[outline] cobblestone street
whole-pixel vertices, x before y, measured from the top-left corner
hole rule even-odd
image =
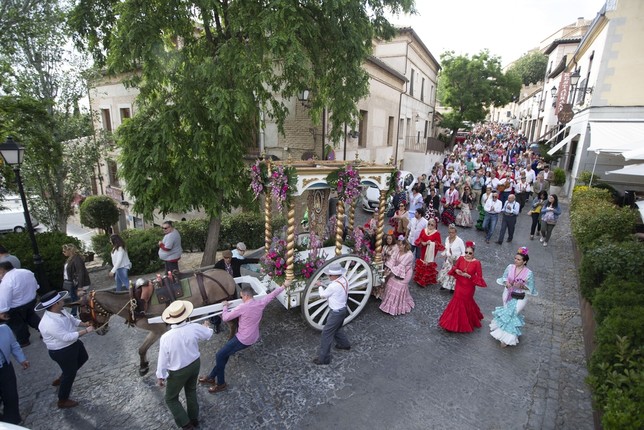
[[[566,206],[547,249],[528,239],[530,219],[524,212],[518,219],[514,243],[485,244],[482,234],[474,229],[459,229],[459,237],[477,242],[476,257],[481,260],[488,288],[478,289],[475,298],[485,316],[482,328],[470,334],[451,334],[438,328],[438,319],[452,295],[435,287],[426,289],[410,286],[417,307],[408,315],[392,317],[381,312],[373,298],[360,316],[346,328],[353,345],[351,351],[333,351],[333,360],[330,366],[316,366],[310,362],[318,347],[319,333],[309,329],[298,310],[286,310],[276,300],[267,307],[262,325],[262,338],[258,344],[235,355],[227,366],[228,391],[212,395],[203,387],[198,387],[202,429],[574,429],[579,430],[594,429],[589,389],[584,382],[586,375],[575,266]],[[49,357],[43,343],[32,333],[32,345],[24,349],[32,367],[25,371],[16,368],[24,426],[33,429],[176,429],[163,400],[163,389],[156,386],[155,373],[158,343],[149,350],[150,374],[138,377],[138,348],[146,333],[127,327],[121,318],[113,317],[108,335],[82,337],[91,358],[78,374],[71,396],[82,404],[71,410],[56,409],[56,389],[49,384],[59,375],[59,369]],[[494,282],[511,262],[518,247],[525,245],[530,249],[529,267],[534,271],[538,296],[530,298],[524,312],[526,322],[519,346],[503,348],[488,333],[492,310],[501,304],[502,287]],[[202,345],[201,374],[211,370],[215,353],[228,338],[223,332]],[[91,274],[95,286],[109,286],[104,271]],[[440,226],[441,236],[445,239],[446,229]]]

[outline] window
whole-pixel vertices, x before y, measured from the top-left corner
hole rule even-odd
[[[425,120],[424,123],[424,138],[427,138],[428,136],[429,125],[429,121]]]
[[[120,117],[121,123],[126,119],[131,118],[130,108],[120,108]]]
[[[110,111],[109,109],[101,109],[101,116],[103,129],[106,131],[112,131],[112,127]]]
[[[118,179],[117,170],[117,165],[115,161],[111,160],[107,160],[108,173],[109,177],[109,184],[112,186],[116,187],[120,187],[120,184]]]
[[[424,94],[425,78],[423,77],[421,81],[420,99],[422,101],[424,101]]]
[[[389,116],[388,120],[387,141],[387,146],[391,146],[393,145],[394,133],[394,118],[393,116]]]
[[[367,141],[367,130],[368,116],[368,112],[361,110],[360,112],[359,131],[359,135],[358,146],[362,148],[366,147]]]
[[[414,69],[411,69],[410,83],[409,92],[410,96],[414,97],[413,96],[414,92],[414,77],[415,73]]]

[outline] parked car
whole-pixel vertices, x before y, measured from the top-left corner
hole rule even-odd
[[[379,189],[374,186],[364,188],[361,197],[363,211],[374,212],[377,210],[379,203]],[[410,186],[414,180],[414,177],[412,173],[407,171],[400,171],[399,186],[403,189],[408,192]],[[391,203],[391,198],[387,203],[388,207]]]
[[[0,232],[21,232],[26,231],[26,226],[24,212],[21,208],[10,207],[0,212]],[[40,224],[34,217],[31,217],[32,226],[35,228]]]

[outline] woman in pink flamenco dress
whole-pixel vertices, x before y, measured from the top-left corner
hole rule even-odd
[[[466,244],[466,250],[464,255],[459,257],[448,274],[456,278],[455,291],[453,296],[439,320],[439,324],[443,329],[453,332],[471,332],[476,328],[481,328],[481,321],[484,317],[474,299],[474,295],[476,286],[483,287],[488,287],[482,275],[482,270],[480,261],[474,258],[474,252],[475,244],[469,240]]]
[[[384,312],[395,316],[410,312],[415,306],[414,301],[409,291],[408,285],[412,277],[414,262],[414,256],[410,249],[410,244],[401,234],[398,241],[398,252],[394,253],[390,260],[386,263],[385,270],[388,279],[386,283],[380,309]]]

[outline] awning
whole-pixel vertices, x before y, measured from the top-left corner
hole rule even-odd
[[[609,174],[615,174],[629,176],[640,176],[644,177],[644,164],[635,164],[633,165],[629,165],[617,170],[608,171],[604,172],[608,175]]]
[[[551,137],[545,142],[543,143],[546,145],[569,128],[569,126],[567,126],[561,129],[561,130]]]
[[[565,138],[555,146],[548,151],[548,155],[552,155],[560,149],[562,148],[574,138],[580,135],[579,134],[579,133],[575,134],[571,134]]]
[[[625,152],[624,151],[621,155],[626,159],[624,160],[644,160],[644,148],[640,149],[638,149]]]
[[[590,122],[590,144],[588,151],[608,153],[623,153],[629,151],[641,149],[644,145],[644,120],[637,120],[640,122]]]

